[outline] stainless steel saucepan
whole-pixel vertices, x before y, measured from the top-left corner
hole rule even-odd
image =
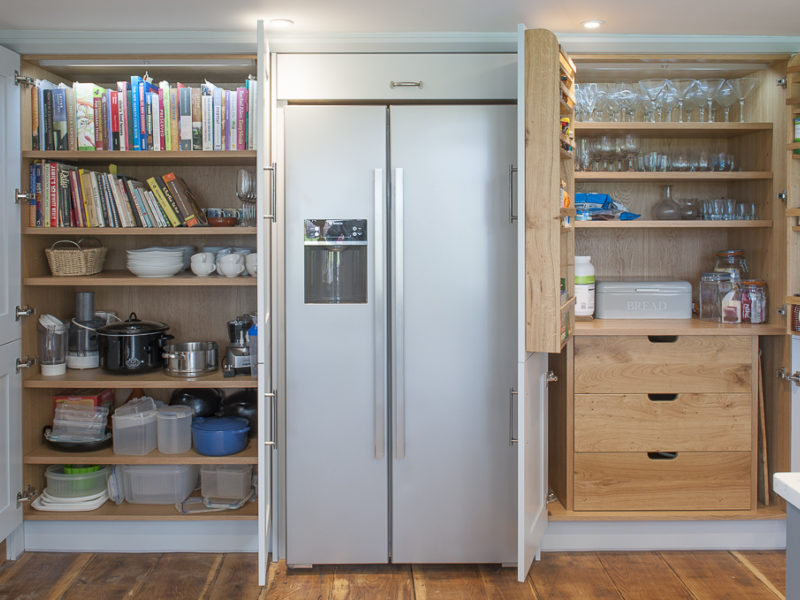
[[[213,341],[166,344],[162,356],[165,360],[165,372],[169,375],[179,377],[192,377],[212,372],[218,368],[218,344]]]

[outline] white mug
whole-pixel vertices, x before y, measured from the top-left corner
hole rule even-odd
[[[207,276],[216,271],[216,265],[213,261],[211,262],[204,262],[200,260],[192,260],[191,265],[191,269],[194,274],[198,276],[203,277]]]
[[[219,273],[227,277],[235,277],[240,275],[244,271],[245,267],[243,256],[236,254],[230,254],[220,257],[219,260],[218,269]]]
[[[246,256],[245,259],[246,268],[249,275],[253,276],[257,276],[257,267],[258,257],[256,253],[251,253]]]
[[[191,264],[202,264],[204,265],[209,264],[213,264],[215,261],[215,254],[208,252],[201,252],[195,254],[191,256]]]

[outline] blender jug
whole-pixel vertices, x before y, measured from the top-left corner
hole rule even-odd
[[[76,292],[76,315],[70,322],[69,327],[67,360],[67,367],[73,369],[86,369],[99,367],[99,355],[97,333],[97,329],[105,324],[105,320],[95,315],[94,302],[94,292]]]
[[[49,376],[66,374],[67,333],[67,329],[63,322],[53,315],[45,314],[40,316],[37,326],[39,337],[39,357],[42,375]]]

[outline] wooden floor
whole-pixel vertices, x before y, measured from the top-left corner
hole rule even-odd
[[[135,599],[204,600],[287,599],[310,600],[459,600],[488,599],[589,600],[593,599],[660,600],[698,599],[753,600],[783,598],[785,587],[784,552],[743,552],[710,551],[706,552],[635,552],[545,553],[533,568],[527,582],[517,584],[514,569],[491,566],[441,566],[413,565],[341,566],[288,571],[284,562],[272,563],[266,588],[258,588],[255,554],[97,554],[25,553],[19,560],[0,563],[0,599],[5,600],[92,600]]]

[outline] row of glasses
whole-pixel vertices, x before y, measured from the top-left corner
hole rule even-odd
[[[758,81],[756,77],[748,76],[734,79],[713,78],[709,79],[699,79],[683,78],[675,79],[657,78],[641,80],[637,83],[624,82],[612,83],[584,83],[575,85],[576,105],[576,121],[630,122],[635,120],[637,113],[641,113],[643,122],[673,121],[673,114],[677,108],[677,122],[689,121],[694,111],[698,112],[699,121],[714,122],[713,107],[715,102],[722,109],[725,123],[729,121],[730,107],[738,101],[740,106],[740,122],[744,121],[744,100],[754,89]]]
[[[685,171],[733,171],[738,169],[736,158],[733,154],[725,152],[710,152],[705,150],[689,151],[682,150],[671,153],[653,151],[642,152],[639,137],[629,134],[621,137],[607,136],[600,136],[596,138],[585,138],[581,140],[576,154],[575,167],[577,171],[629,171],[652,172]]]
[[[697,209],[697,216],[692,218],[699,218],[705,220],[719,221],[740,220],[758,220],[758,207],[756,202],[750,201],[743,201],[730,198],[717,198],[715,199],[689,199],[682,201],[685,203],[691,202]]]

